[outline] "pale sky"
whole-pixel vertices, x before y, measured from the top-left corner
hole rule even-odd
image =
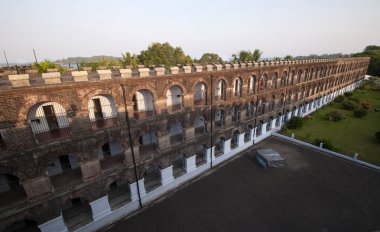
[[[117,56],[122,52],[138,53],[153,42],[168,42],[174,46],[181,46],[186,53],[193,57],[199,58],[203,53],[210,52],[218,53],[223,59],[229,59],[232,54],[244,49],[254,50],[258,48],[264,51],[263,57],[284,56],[289,53],[294,56],[301,55],[332,53],[350,53],[362,51],[365,46],[373,44],[380,45],[380,21],[379,16],[380,0],[214,0],[189,0],[185,1],[175,0],[18,0],[0,0],[0,63],[6,63],[2,51],[6,51],[9,62],[29,62],[34,60],[32,49],[36,49],[38,60],[48,59],[52,60],[74,56],[110,55]]]

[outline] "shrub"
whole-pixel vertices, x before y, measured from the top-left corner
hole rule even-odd
[[[357,108],[359,109],[355,109],[353,112],[353,115],[356,117],[360,118],[361,117],[365,117],[363,116],[367,115],[367,110],[363,108]]]
[[[358,103],[359,103],[359,99],[354,97],[350,97],[347,99],[353,102]]]
[[[338,149],[336,149],[331,141],[332,140],[321,138],[323,139],[317,138],[314,141],[314,145],[319,146],[320,146],[320,143],[323,143],[323,148],[330,150],[338,151],[336,150]]]
[[[342,104],[343,108],[349,110],[353,110],[357,108],[358,106],[353,102],[345,100],[345,101],[342,102]]]
[[[289,120],[287,124],[287,128],[291,129],[295,129],[300,128],[302,127],[304,122],[302,117],[294,116],[296,117],[293,117]]]
[[[340,102],[344,101],[345,97],[340,95],[341,96],[336,97],[334,100],[334,102],[340,103]]]
[[[380,131],[377,131],[375,134],[376,139],[380,141]]]
[[[363,102],[361,103],[363,104],[361,104],[364,109],[369,110],[371,106],[370,106],[369,102],[365,101]]]
[[[353,93],[351,92],[346,92],[344,93],[345,97],[349,97],[353,96]]]
[[[326,116],[328,120],[337,121],[341,121],[339,120],[345,119],[345,118],[344,114],[338,111],[332,111],[328,113],[327,112]]]

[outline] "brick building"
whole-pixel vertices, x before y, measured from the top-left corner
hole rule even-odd
[[[284,122],[296,115],[302,116],[331,101],[336,96],[357,87],[366,74],[369,58],[351,58],[345,59],[310,60],[223,64],[161,68],[141,68],[137,70],[124,69],[89,71],[74,71],[61,74],[56,72],[46,73],[41,76],[27,70],[25,74],[0,76],[0,230],[12,231],[17,228],[28,227],[43,231],[92,231],[139,208],[139,202],[146,204],[173,188],[202,173],[270,135],[270,130],[278,130]]]

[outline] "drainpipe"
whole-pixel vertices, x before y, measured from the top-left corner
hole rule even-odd
[[[137,191],[139,199],[139,205],[141,209],[142,207],[142,203],[140,191],[138,178],[136,162],[133,147],[132,136],[131,134],[129,118],[127,107],[125,90],[125,86],[122,84],[120,84],[122,91],[124,103],[126,117],[126,121],[128,129],[128,136],[131,149],[132,156],[133,160],[134,170],[137,187]]]
[[[210,112],[211,116],[210,121],[211,122],[210,129],[211,136],[210,137],[210,169],[214,168],[213,167],[213,158],[212,160],[213,151],[212,146],[213,148],[213,81],[213,75],[211,75],[210,78],[210,96],[211,94],[210,101]]]

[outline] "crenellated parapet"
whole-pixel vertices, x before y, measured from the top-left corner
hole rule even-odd
[[[46,84],[48,85],[72,82],[97,81],[101,81],[133,78],[149,78],[164,76],[194,74],[205,74],[211,72],[240,71],[245,71],[261,69],[286,68],[292,69],[305,66],[316,66],[325,65],[337,68],[346,64],[355,64],[365,66],[370,62],[368,57],[362,58],[350,58],[328,59],[293,60],[268,61],[231,63],[199,65],[199,64],[171,67],[168,69],[162,66],[149,68],[145,67],[140,67],[136,69],[129,69],[131,68],[113,70],[107,69],[102,69],[92,73],[91,68],[83,68],[83,71],[71,71],[70,73],[62,75],[55,70],[51,70],[47,73],[44,73],[40,76],[36,76],[34,70],[26,70],[26,73],[17,75],[13,72],[9,73],[6,78],[0,79],[0,90],[2,87],[6,88],[13,87],[13,88]]]

